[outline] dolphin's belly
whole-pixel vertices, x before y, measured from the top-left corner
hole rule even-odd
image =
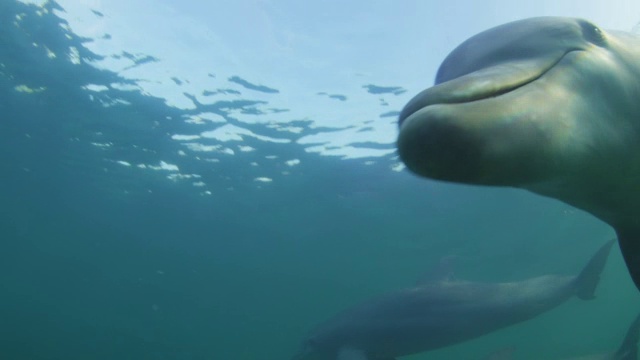
[[[374,319],[357,324],[351,333],[354,335],[353,343],[377,355],[394,356],[401,356],[440,348],[471,339],[510,325],[522,321],[521,316],[507,312],[494,312],[489,309],[478,309],[467,311],[459,309],[453,309],[449,311],[434,312],[432,316],[424,317],[389,319],[378,322]]]
[[[338,322],[331,324],[342,331],[349,338],[346,342],[380,356],[401,356],[435,349],[472,339],[507,326],[527,320],[560,304],[572,295],[571,278],[559,277],[542,277],[526,282],[507,284],[453,284],[448,287],[410,289],[392,294],[368,303],[340,315]],[[539,286],[544,283],[544,289]]]

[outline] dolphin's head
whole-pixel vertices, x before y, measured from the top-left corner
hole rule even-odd
[[[613,171],[625,166],[610,163],[611,153],[628,154],[629,146],[638,147],[640,103],[640,66],[629,58],[640,56],[640,48],[632,51],[624,43],[631,34],[606,32],[586,20],[566,18],[542,17],[513,22],[483,32],[465,41],[449,54],[439,68],[434,86],[419,93],[403,109],[399,118],[400,131],[398,139],[399,155],[410,170],[422,176],[441,180],[473,184],[510,186],[534,188],[540,184],[564,182],[567,176],[588,176],[595,166],[611,166]],[[606,164],[597,164],[599,159],[606,160]]]

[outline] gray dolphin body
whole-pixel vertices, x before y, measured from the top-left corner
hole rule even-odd
[[[640,286],[640,35],[622,32],[605,32],[586,20],[568,18],[542,17],[513,22],[485,31],[465,41],[450,53],[439,68],[434,86],[415,96],[404,108],[399,117],[400,131],[397,144],[399,155],[408,168],[419,175],[433,179],[470,184],[517,187],[560,200],[589,212],[612,226],[616,231],[625,261],[636,286]]]
[[[497,283],[454,282],[450,281],[432,282],[394,292],[372,300],[340,313],[316,329],[306,340],[294,360],[392,360],[397,357],[435,349],[465,341],[532,318],[559,305],[574,296],[584,299],[592,299],[614,239],[602,246],[577,276],[564,276],[548,275],[519,282]]]

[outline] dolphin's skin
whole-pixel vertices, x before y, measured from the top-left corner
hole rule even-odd
[[[485,31],[465,41],[450,53],[439,68],[434,86],[418,94],[404,107],[399,117],[400,130],[397,143],[399,155],[408,168],[416,174],[433,179],[470,184],[517,187],[560,200],[589,212],[612,226],[616,231],[625,261],[636,286],[640,287],[640,35],[622,32],[605,32],[588,21],[570,18],[542,17],[513,22]]]
[[[512,283],[481,283],[444,281],[427,283],[387,294],[340,313],[316,329],[306,340],[294,360],[392,360],[397,357],[435,349],[465,341],[532,318],[559,305],[574,296],[584,299],[592,299],[614,239],[602,246],[577,276],[565,276],[549,275]]]

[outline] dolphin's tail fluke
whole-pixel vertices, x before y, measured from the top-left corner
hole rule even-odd
[[[616,241],[616,239],[611,239],[596,252],[588,263],[577,277],[577,287],[576,296],[584,300],[589,300],[595,298],[595,290],[599,282],[601,273],[603,270],[612,246]]]
[[[614,359],[617,360],[636,360],[638,355],[638,351],[637,347],[638,339],[640,335],[640,315],[638,315],[634,321],[630,326],[628,330],[625,338],[619,349],[616,351]]]

